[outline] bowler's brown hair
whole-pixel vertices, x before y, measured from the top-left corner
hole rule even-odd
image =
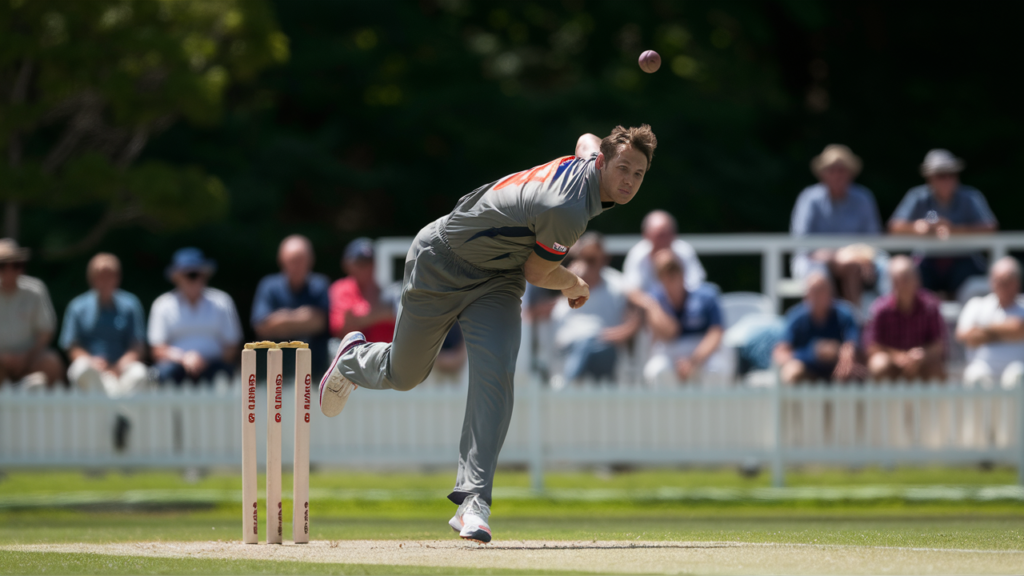
[[[620,125],[615,127],[610,134],[601,141],[600,150],[607,162],[617,156],[623,145],[627,145],[640,152],[647,158],[647,169],[651,167],[654,151],[657,146],[657,139],[649,124],[643,124],[638,127],[625,128]]]

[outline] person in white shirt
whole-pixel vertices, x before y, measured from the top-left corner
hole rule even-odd
[[[1024,308],[1016,301],[1021,285],[1021,268],[1019,262],[1012,257],[1004,257],[995,263],[990,270],[991,294],[973,298],[965,305],[957,324],[956,336],[968,349],[968,365],[965,369],[964,376],[965,385],[992,388],[997,381],[1005,388],[1013,387],[1024,375]]]
[[[677,223],[675,217],[663,210],[655,210],[646,215],[642,223],[641,228],[643,239],[629,250],[625,259],[623,270],[627,292],[640,291],[649,293],[656,289],[660,284],[652,262],[652,254],[669,247],[681,262],[685,272],[685,285],[687,290],[695,291],[705,282],[706,274],[696,253],[690,244],[677,238]]]
[[[602,235],[597,232],[586,232],[568,252],[572,261],[568,268],[590,285],[590,298],[586,307],[571,309],[566,298],[560,299],[553,309],[552,318],[555,330],[555,344],[564,361],[562,372],[565,381],[575,381],[587,377],[597,380],[609,380],[614,377],[619,347],[633,337],[641,325],[641,318],[637,311],[629,309],[621,273],[608,266],[608,257],[604,249]]]
[[[166,274],[176,286],[175,290],[159,296],[153,303],[148,324],[148,337],[160,382],[173,382],[179,384],[187,378],[194,382],[211,381],[215,374],[222,372],[231,373],[242,337],[241,327],[235,306],[230,296],[222,291],[206,286],[215,269],[215,262],[205,258],[202,252],[195,248],[183,248],[176,252]]]
[[[56,315],[47,289],[44,283],[38,279],[23,274],[31,252],[19,246],[13,239],[3,238],[0,242],[0,388],[6,381],[23,387],[52,386],[63,380],[64,367],[61,359],[49,346],[56,327]]]

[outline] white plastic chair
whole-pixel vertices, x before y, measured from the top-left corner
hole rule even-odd
[[[752,314],[774,315],[774,307],[772,299],[767,295],[751,292],[731,292],[719,295],[719,303],[722,311],[724,327],[727,330],[738,323],[743,317]]]

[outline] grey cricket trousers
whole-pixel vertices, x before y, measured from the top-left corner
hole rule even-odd
[[[459,466],[454,490],[449,498],[459,505],[469,494],[478,494],[490,505],[494,471],[510,422],[514,398],[513,379],[521,332],[521,299],[526,285],[522,270],[495,271],[477,268],[454,254],[444,239],[443,218],[423,228],[415,239],[406,258],[402,291],[393,343],[372,343],[352,349],[338,361],[342,373],[355,384],[370,389],[411,390],[429,375],[445,337],[456,320],[460,322],[467,348],[469,367],[469,389],[460,445]]]

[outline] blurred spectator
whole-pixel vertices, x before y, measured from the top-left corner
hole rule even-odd
[[[585,306],[575,310],[570,308],[565,298],[560,298],[552,314],[555,327],[555,344],[564,361],[562,374],[566,383],[588,377],[598,380],[608,380],[614,377],[618,354],[617,347],[631,339],[640,326],[639,313],[627,313],[627,302],[621,273],[607,266],[609,258],[604,250],[602,234],[596,232],[588,232],[582,235],[570,251],[571,260],[570,269],[590,285],[590,298]]]
[[[216,269],[215,261],[207,259],[198,248],[181,248],[174,255],[165,275],[177,288],[158,297],[152,305],[148,328],[148,334],[160,382],[172,381],[179,384],[187,378],[196,381],[209,381],[219,372],[231,373],[242,337],[241,327],[234,303],[229,295],[206,285]]]
[[[809,274],[806,280],[806,294],[804,300],[787,313],[785,334],[773,353],[776,362],[781,368],[782,382],[789,384],[805,381],[844,381],[863,377],[866,373],[865,367],[857,362],[857,345],[859,330],[850,311],[846,307],[833,299],[832,284],[824,273],[815,271]]]
[[[791,215],[791,235],[798,237],[824,234],[837,235],[876,235],[881,233],[881,225],[876,202],[870,190],[853,182],[862,169],[861,160],[845,145],[831,144],[812,160],[811,169],[820,182],[805,188],[798,197]],[[794,277],[805,278],[814,270],[827,273],[833,278],[842,297],[859,306],[863,291],[874,288],[878,279],[874,261],[875,251],[866,245],[859,244],[847,249],[834,250],[825,248],[799,251],[794,256],[792,264]]]
[[[90,260],[87,267],[87,280],[91,289],[73,299],[66,308],[59,343],[72,361],[67,373],[69,383],[85,391],[103,391],[108,397],[116,399],[130,396],[146,387],[148,383],[148,369],[142,361],[145,353],[145,333],[143,308],[137,297],[119,288],[121,280],[121,265],[118,257],[108,253],[98,253]],[[120,450],[124,449],[130,424],[130,409],[122,408],[117,416],[114,431],[114,446]]]
[[[714,290],[707,285],[692,291],[685,286],[683,265],[670,249],[654,253],[653,263],[660,284],[650,293],[635,291],[630,293],[630,300],[644,312],[656,340],[650,358],[644,368],[645,382],[656,385],[673,378],[682,382],[699,380],[709,384],[725,384],[732,378],[735,363],[730,351],[720,347],[724,331],[721,310]]]
[[[442,380],[457,380],[462,373],[468,358],[463,335],[459,324],[456,320],[446,336],[434,364],[433,374]]]
[[[896,256],[890,261],[889,272],[892,282],[893,292],[876,300],[872,308],[871,317],[864,330],[864,346],[868,359],[868,367],[871,377],[876,379],[904,378],[914,380],[945,379],[945,349],[946,327],[940,312],[938,299],[921,288],[918,273],[911,259],[905,256]]]
[[[678,232],[676,219],[666,211],[654,210],[644,218],[641,228],[643,239],[630,249],[625,259],[623,270],[627,291],[641,290],[650,293],[660,284],[651,259],[653,253],[669,248],[682,263],[686,276],[685,281],[687,290],[697,290],[705,281],[706,273],[695,251],[690,244],[676,237]]]
[[[330,304],[330,333],[339,338],[351,331],[362,331],[369,342],[392,342],[395,326],[395,304],[382,298],[382,291],[375,279],[375,256],[372,241],[367,238],[357,238],[348,244],[343,254],[342,267],[347,277],[335,281],[329,288]]]
[[[1005,257],[996,262],[991,269],[990,278],[992,293],[985,296],[975,297],[968,301],[961,314],[957,326],[956,337],[967,346],[969,362],[964,373],[965,384],[969,386],[979,385],[990,388],[998,381],[1003,387],[1013,387],[1024,375],[1024,308],[1016,301],[1021,285],[1021,267],[1017,260],[1011,257]]]
[[[279,244],[278,262],[281,272],[265,276],[259,283],[254,298],[251,316],[251,324],[256,335],[261,339],[279,341],[304,341],[310,345],[314,379],[326,369],[328,332],[328,316],[330,308],[328,299],[329,281],[326,276],[312,272],[314,261],[314,251],[311,242],[303,235],[290,235]],[[286,355],[284,373],[294,374],[294,355]]]
[[[955,234],[991,233],[997,230],[998,224],[981,192],[960,182],[959,175],[965,164],[946,150],[936,149],[928,152],[921,167],[921,173],[927,183],[909,190],[891,217],[888,227],[892,233],[932,236],[944,239]],[[920,262],[920,268],[923,285],[930,290],[943,292],[952,296],[969,276],[985,274],[984,257],[980,254],[947,256],[933,254]]]
[[[6,381],[27,386],[44,385],[51,386],[64,378],[64,364],[56,352],[48,348],[56,329],[56,315],[46,287],[40,280],[22,274],[30,256],[30,250],[19,247],[13,239],[0,239],[0,386]]]

